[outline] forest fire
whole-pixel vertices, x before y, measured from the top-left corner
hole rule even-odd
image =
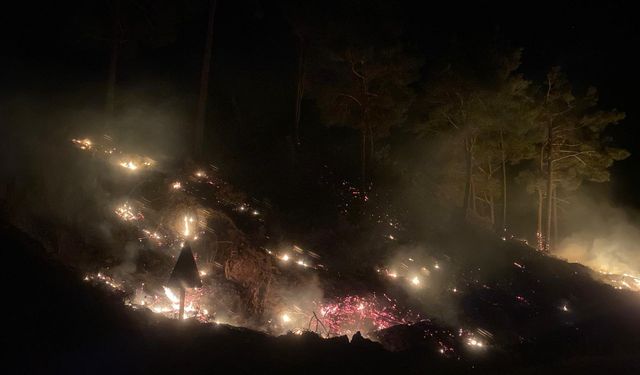
[[[640,292],[640,277],[625,273],[621,274],[610,273],[604,271],[600,271],[601,280],[617,289],[624,289],[636,292]]]
[[[320,309],[320,319],[325,324],[328,329],[328,334],[352,334],[358,331],[364,332],[368,332],[385,329],[395,325],[415,323],[420,320],[419,314],[414,314],[410,311],[406,312],[402,312],[396,301],[385,295],[382,299],[372,295],[364,297],[352,295],[348,295],[322,305]]]
[[[141,212],[136,212],[133,208],[129,203],[126,202],[119,206],[115,209],[115,213],[125,222],[130,221],[135,221],[145,219]]]
[[[7,277],[5,299],[18,306],[6,320],[17,333],[6,341],[18,373],[160,373],[164,372],[213,373],[431,374],[636,373],[640,356],[640,183],[637,175],[640,126],[630,126],[638,111],[631,77],[638,68],[632,48],[638,33],[633,7],[617,3],[504,6],[486,3],[361,1],[311,2],[281,1],[106,1],[76,4],[13,2],[6,9],[0,92],[1,121],[0,224]]]
[[[342,297],[314,301],[315,309],[302,310],[294,305],[286,311],[281,311],[271,320],[273,327],[267,326],[266,330],[276,332],[290,331],[299,333],[309,329],[315,331],[326,337],[360,332],[370,332],[382,330],[398,325],[408,325],[421,321],[420,314],[399,307],[398,302],[385,294],[383,299],[375,295],[361,296],[348,294]],[[181,249],[187,240],[193,241],[206,235],[208,209],[193,207],[172,209],[166,216],[175,218],[172,225],[168,227],[161,222],[147,220],[142,210],[138,210],[128,200],[118,206],[114,211],[123,222],[132,224],[139,230],[142,236],[160,248]],[[391,281],[399,281],[417,293],[424,288],[429,288],[435,272],[443,275],[442,262],[434,259],[426,260],[410,256],[393,262],[389,268],[378,268],[377,272],[386,276]],[[158,292],[154,292],[143,284],[132,289],[132,296],[125,303],[135,309],[144,308],[171,318],[178,317],[179,298],[173,290],[165,286]],[[203,322],[220,323],[220,318],[216,316],[216,307],[205,302],[214,290],[206,287],[187,292],[184,313],[184,318],[194,318]],[[309,260],[320,257],[315,253],[306,251],[295,245],[273,251],[265,249],[266,253],[281,263],[284,269],[289,265],[298,266],[302,269],[320,269]],[[635,289],[640,287],[640,279],[629,275],[615,275],[603,273],[603,278],[617,288]],[[103,283],[114,290],[123,291],[125,283],[99,273],[84,279]],[[234,212],[247,213],[257,218],[259,211],[244,202],[230,207]],[[171,191],[179,191],[183,194],[193,194],[188,184],[177,179],[169,184]],[[464,341],[470,348],[483,349],[487,343],[477,337],[466,335]],[[210,174],[200,169],[191,173],[200,181],[210,183]],[[83,150],[90,148],[98,149],[105,148],[94,143],[74,140],[75,144]],[[134,171],[140,166],[133,161],[127,161],[123,167]],[[513,266],[524,270],[526,266],[514,261]],[[207,271],[200,271],[200,277],[208,277]],[[449,291],[459,293],[457,287],[449,287]],[[565,304],[563,310],[568,311]]]
[[[92,148],[92,143],[90,139],[86,138],[84,139],[72,139],[72,142],[77,145],[80,149],[84,150],[88,150]]]

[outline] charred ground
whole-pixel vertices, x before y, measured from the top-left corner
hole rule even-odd
[[[375,373],[400,371],[412,373],[427,370],[451,373],[494,373],[498,372],[521,373],[565,373],[569,370],[592,372],[616,369],[626,373],[637,371],[640,327],[637,320],[640,304],[635,293],[616,290],[593,280],[591,271],[581,266],[540,255],[531,249],[514,244],[500,244],[478,234],[478,249],[494,244],[493,250],[458,264],[470,273],[489,264],[494,267],[489,275],[475,274],[480,283],[467,289],[462,300],[466,319],[493,332],[491,347],[485,353],[466,353],[462,359],[444,358],[435,351],[430,335],[442,328],[440,323],[427,321],[407,326],[397,326],[376,334],[383,345],[354,337],[349,344],[347,336],[324,340],[312,333],[274,337],[247,329],[188,321],[181,322],[161,317],[149,311],[133,311],[122,305],[121,297],[106,288],[83,283],[80,274],[50,258],[38,243],[10,225],[3,223],[2,238],[6,251],[5,275],[9,284],[7,301],[14,301],[10,313],[10,335],[3,336],[12,351],[15,368],[33,372],[149,373],[182,370],[194,373],[208,373],[225,369],[243,373],[274,372],[350,373],[364,371]],[[527,268],[514,267],[514,261]],[[520,293],[527,297],[517,299]]]

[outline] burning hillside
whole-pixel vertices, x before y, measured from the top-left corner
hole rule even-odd
[[[408,353],[428,353],[429,366],[464,369],[475,367],[487,370],[521,366],[554,348],[549,362],[573,352],[591,356],[601,350],[587,345],[593,336],[612,345],[608,351],[633,346],[634,338],[617,341],[620,330],[640,333],[637,323],[628,318],[640,309],[640,298],[629,290],[637,290],[638,279],[630,275],[605,274],[546,255],[515,239],[502,238],[484,230],[465,228],[474,238],[472,245],[453,231],[442,236],[435,246],[427,247],[408,240],[401,221],[388,215],[373,214],[370,218],[377,237],[388,247],[388,253],[375,258],[376,267],[334,268],[332,260],[319,248],[310,250],[272,234],[270,222],[276,218],[269,205],[246,196],[225,181],[217,167],[189,165],[171,168],[149,158],[122,151],[107,137],[103,143],[87,139],[71,142],[79,150],[73,157],[90,163],[89,173],[81,178],[91,179],[108,192],[109,200],[99,207],[83,206],[110,229],[109,241],[67,242],[69,247],[93,249],[89,261],[76,251],[59,258],[81,273],[77,280],[91,286],[95,293],[109,293],[121,306],[118,314],[134,314],[138,330],[153,322],[174,321],[182,314],[184,320],[204,327],[236,327],[238,338],[254,331],[288,340],[298,336],[301,343],[309,341],[312,334],[324,338],[328,347],[337,345],[342,336],[353,337],[353,346],[362,345],[367,354],[382,350],[361,335],[398,354],[392,363]],[[201,286],[186,288],[184,295],[168,280],[183,249],[191,248]],[[354,208],[360,197],[349,192],[344,207]],[[617,326],[608,333],[598,332],[597,327],[615,320]],[[122,167],[123,154],[141,168]],[[558,334],[567,339],[567,346],[554,341]],[[66,228],[53,224],[49,230],[65,232]],[[470,245],[478,250],[469,254]],[[347,185],[346,192],[357,191]],[[613,288],[595,280],[612,284]]]
[[[500,271],[496,271],[496,262],[483,257],[464,259],[456,255],[455,248],[464,245],[448,239],[451,251],[429,251],[419,247],[412,249],[397,249],[366,276],[351,286],[352,276],[345,279],[324,262],[320,251],[305,250],[299,246],[275,242],[269,230],[270,207],[238,192],[222,178],[218,168],[189,165],[171,171],[150,158],[121,151],[108,136],[100,142],[86,138],[71,141],[80,151],[79,157],[89,158],[98,174],[94,177],[111,190],[109,208],[103,212],[105,220],[113,222],[117,247],[137,249],[137,258],[85,264],[85,282],[102,285],[120,295],[124,304],[135,310],[146,310],[171,318],[178,317],[181,303],[178,290],[168,287],[168,276],[182,248],[192,246],[202,287],[185,290],[184,318],[208,323],[244,326],[273,334],[314,332],[324,337],[352,335],[358,331],[394,350],[405,350],[426,345],[433,351],[448,358],[460,358],[471,351],[502,350],[505,346],[535,341],[532,335],[536,328],[523,326],[516,320],[528,315],[558,314],[549,324],[571,321],[577,304],[575,296],[559,294],[552,298],[535,283],[537,272],[527,259],[544,262],[546,257],[517,242],[487,239],[489,246],[522,247],[518,256],[511,255]],[[402,225],[397,219],[374,215],[372,220],[392,230],[380,233],[394,244],[402,234],[398,230]],[[637,279],[624,275],[606,275],[617,288],[634,289]],[[513,312],[508,328],[491,317],[492,305]],[[596,275],[586,269],[573,272],[578,277],[591,279]],[[347,200],[359,199],[357,195],[347,194]]]
[[[112,217],[121,223],[125,235],[124,242],[137,241],[149,259],[138,265],[123,279],[117,279],[117,273],[104,268],[95,274],[87,274],[85,280],[104,284],[127,295],[125,303],[135,309],[145,308],[172,318],[178,315],[179,302],[175,292],[164,284],[169,263],[186,244],[193,247],[203,287],[186,291],[185,318],[195,318],[203,322],[227,323],[257,328],[273,333],[315,331],[326,337],[353,334],[358,331],[371,332],[399,324],[409,324],[421,320],[420,315],[399,308],[395,300],[383,293],[378,297],[373,289],[361,295],[325,295],[321,285],[333,282],[331,272],[322,262],[321,256],[295,245],[285,246],[271,242],[270,235],[265,229],[269,209],[242,195],[221,179],[215,167],[187,167],[188,171],[169,174],[160,171],[151,163],[130,163],[145,166],[146,170],[131,168],[121,172],[139,174],[124,197],[114,197]],[[86,138],[72,141],[81,151],[89,153],[94,162],[111,168],[121,166],[124,153],[114,146],[105,146]],[[152,160],[142,156],[135,160]]]

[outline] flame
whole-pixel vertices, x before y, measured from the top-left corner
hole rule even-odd
[[[130,221],[137,220],[143,218],[141,213],[134,213],[133,207],[127,202],[125,202],[120,206],[115,209],[115,213],[123,220],[126,221]]]
[[[189,225],[190,221],[188,216],[184,216],[184,231],[183,233],[185,237],[188,237],[190,234],[190,229]]]
[[[87,150],[91,149],[93,144],[92,143],[90,139],[86,138],[82,139],[72,139],[72,142],[76,144],[79,148],[83,150]]]
[[[416,286],[418,286],[420,283],[420,279],[416,276],[415,276],[411,279],[411,283]]]
[[[130,170],[137,170],[138,168],[138,166],[132,161],[124,161],[120,163],[120,167],[121,166]]]
[[[164,286],[163,287],[165,294],[165,296],[173,303],[177,304],[180,302],[179,298],[175,295],[171,289]]]

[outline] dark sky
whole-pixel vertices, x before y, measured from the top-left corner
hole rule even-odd
[[[541,78],[552,65],[562,65],[577,88],[593,85],[600,90],[602,107],[619,109],[627,113],[627,120],[610,132],[620,145],[630,150],[633,156],[613,168],[614,199],[640,208],[640,178],[637,173],[640,162],[638,133],[635,121],[639,117],[635,98],[638,85],[639,59],[635,56],[638,43],[637,17],[630,2],[600,2],[596,5],[576,1],[548,3],[536,2],[512,2],[504,3],[412,2],[392,1],[392,17],[398,17],[405,28],[405,37],[428,57],[438,54],[452,38],[475,36],[498,37],[524,49],[522,71],[531,79]],[[0,54],[0,96],[10,96],[17,92],[69,90],[85,83],[101,84],[105,79],[108,59],[108,43],[100,38],[109,30],[110,1],[49,1],[4,3],[0,16],[2,47]],[[287,132],[286,123],[291,120],[294,90],[295,40],[277,2],[254,0],[220,0],[216,18],[213,62],[212,96],[215,102],[230,106],[235,102],[248,117],[246,121],[257,126],[264,134]],[[176,93],[187,98],[196,94],[206,19],[206,1],[144,1],[134,2],[122,0],[123,6],[131,7],[128,23],[131,34],[142,35],[139,40],[128,41],[123,53],[119,85],[124,88],[151,81],[167,82]],[[321,2],[320,6],[326,14],[331,15],[334,2]]]

